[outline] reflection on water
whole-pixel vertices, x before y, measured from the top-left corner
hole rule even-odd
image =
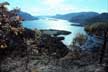
[[[32,29],[36,28],[39,29],[51,29],[64,30],[68,30],[70,27],[70,23],[68,21],[62,20],[48,20],[44,19],[46,20],[42,19],[44,20],[41,19],[39,20],[29,21],[25,21],[23,25],[26,27],[28,27]]]
[[[66,37],[65,41],[63,42],[68,45],[70,44],[72,40],[75,36],[77,33],[84,33],[84,31],[83,27],[76,26],[72,26],[69,24],[73,24],[65,20],[51,19],[41,19],[39,20],[29,21],[25,21],[23,22],[23,26],[31,29],[36,29],[34,28],[41,29],[53,29],[60,30],[64,30],[72,32],[73,33],[67,36]]]

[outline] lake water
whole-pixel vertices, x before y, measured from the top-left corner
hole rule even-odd
[[[53,29],[60,30],[64,30],[72,32],[70,35],[65,36],[65,40],[63,42],[68,45],[72,42],[73,38],[75,37],[77,33],[85,33],[84,30],[84,28],[79,26],[71,26],[72,23],[65,20],[55,19],[51,19],[45,18],[47,19],[42,19],[30,21],[25,21],[23,22],[23,26],[31,29],[36,29],[34,28],[39,29]]]

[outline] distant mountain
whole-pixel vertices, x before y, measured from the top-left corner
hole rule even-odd
[[[108,22],[108,13],[104,13],[100,14],[94,17],[90,18],[87,20],[86,19],[86,24],[96,22]]]
[[[80,12],[78,13],[72,13],[61,15],[51,16],[54,18],[67,20],[71,22],[81,23],[80,24],[82,27],[83,25],[89,23],[97,22],[101,21],[99,22],[106,21],[108,22],[108,13],[104,13],[100,14],[95,12]]]
[[[100,15],[99,14],[95,12],[80,12],[78,13],[72,13],[61,15],[51,16],[54,18],[67,20],[71,22],[74,22],[82,24],[85,23],[86,20],[93,17]]]
[[[100,15],[98,13],[94,12],[83,12],[81,13],[80,13],[76,16],[72,17],[69,21],[74,22],[81,23],[79,24],[84,24],[86,21],[87,20],[94,17]]]
[[[20,16],[25,20],[37,20],[38,18],[34,16],[31,15],[31,14],[24,12],[22,12],[22,11],[17,14]]]

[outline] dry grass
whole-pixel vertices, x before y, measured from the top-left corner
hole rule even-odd
[[[39,69],[35,68],[34,69],[33,67],[32,72],[40,72]]]

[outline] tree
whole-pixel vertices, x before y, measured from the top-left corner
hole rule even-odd
[[[95,35],[96,37],[102,39],[103,41],[103,43],[100,56],[99,63],[102,64],[103,59],[105,52],[106,47],[107,48],[106,44],[107,46],[108,34],[108,22],[95,22],[97,23],[90,24],[86,26],[85,27],[85,31],[89,34]]]
[[[9,44],[9,42],[13,39],[15,42],[15,39],[11,37],[14,35],[20,34],[18,35],[20,35],[24,29],[21,25],[22,18],[16,14],[20,11],[19,8],[17,8],[11,11],[8,11],[7,7],[5,6],[10,4],[7,2],[2,2],[4,3],[0,3],[0,48],[4,48],[9,47],[6,45],[10,45],[9,46],[14,44]],[[6,41],[10,41],[8,42],[6,44]]]
[[[80,33],[79,32],[73,40],[72,43],[73,46],[79,46],[83,45],[86,41],[87,40],[87,36],[83,34]]]
[[[7,9],[5,6],[10,4],[7,2],[2,2],[4,3],[0,3],[0,12],[4,12],[8,10]]]
[[[11,10],[11,14],[12,13],[16,15],[20,12],[20,8],[16,7],[15,9]]]

